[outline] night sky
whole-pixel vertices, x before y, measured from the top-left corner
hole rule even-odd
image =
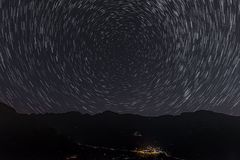
[[[18,112],[29,113],[39,113],[76,111],[93,114],[109,110],[121,113],[130,113],[146,115],[178,114],[182,112],[190,112],[198,110],[210,110],[240,116],[240,0],[234,0],[0,0],[0,101],[12,105]]]

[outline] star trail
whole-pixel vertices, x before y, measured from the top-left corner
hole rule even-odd
[[[109,110],[121,113],[131,113],[147,115],[178,114],[182,112],[201,110],[211,110],[234,115],[240,115],[240,34],[239,30],[240,20],[240,2],[236,0],[40,0],[0,0],[0,101],[13,105],[17,111],[25,113],[38,113],[76,111],[93,114]]]

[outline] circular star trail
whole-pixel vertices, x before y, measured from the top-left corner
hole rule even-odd
[[[92,114],[109,110],[121,113],[132,113],[146,115],[177,114],[188,111],[194,111],[202,109],[211,110],[231,114],[240,115],[240,37],[239,33],[240,15],[240,2],[235,0],[115,0],[12,0],[1,0],[0,5],[0,100],[14,106],[19,112],[30,113],[63,112],[75,110]]]

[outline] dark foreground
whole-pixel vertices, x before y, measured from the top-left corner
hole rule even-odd
[[[80,147],[81,150],[79,154],[66,157],[66,159],[71,160],[75,159],[78,160],[83,160],[81,159],[88,160],[95,160],[93,159],[102,160],[141,160],[176,160],[179,158],[169,157],[167,156],[162,154],[154,156],[147,156],[139,155],[130,151],[126,151],[102,149],[94,149],[87,147]]]
[[[179,158],[172,157],[168,156],[162,154],[153,156],[145,156],[129,151],[114,150],[102,149],[95,149],[87,147],[84,147],[80,146],[78,152],[79,153],[66,155],[65,156],[53,155],[51,154],[43,156],[44,155],[14,155],[4,156],[0,157],[1,159],[2,160],[179,160]]]
[[[240,117],[234,117],[217,113],[205,111],[200,111],[193,113],[186,113],[176,116],[145,117],[134,115],[121,115],[110,112],[106,112],[92,116],[75,112],[60,114],[30,115],[18,114],[10,107],[0,103],[0,160],[128,160],[174,160],[178,159],[193,160],[240,160]],[[141,155],[135,152],[136,148],[145,148],[148,146],[159,147],[167,154],[150,155]]]

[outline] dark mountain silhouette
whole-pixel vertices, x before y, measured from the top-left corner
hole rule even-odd
[[[7,105],[3,103],[0,103],[0,115],[1,113],[8,114],[15,114],[16,113],[15,109],[14,109]]]
[[[227,160],[229,156],[232,158],[239,157],[240,151],[240,117],[234,117],[208,111],[198,111],[194,113],[184,113],[178,116],[163,116],[151,118],[147,117],[143,117],[136,115],[120,115],[110,112],[106,112],[93,116],[76,113],[73,112],[59,115],[55,114],[38,115],[32,116],[53,127],[62,134],[70,136],[77,142],[83,144],[90,144],[92,145],[124,149],[128,149],[130,150],[139,147],[150,145],[160,146],[174,155],[187,159],[222,159]],[[143,136],[135,136],[135,132],[139,133]]]
[[[28,115],[17,114],[13,109],[6,105],[2,104],[0,106],[0,160],[23,160],[27,159],[32,160],[38,159],[54,160],[54,159],[58,160],[65,155],[69,154],[74,148],[76,144],[73,143],[65,137],[59,134],[52,128],[43,123],[32,118]]]
[[[235,117],[208,111],[198,111],[194,113],[186,113],[176,116],[144,117],[136,115],[124,114],[119,114],[107,111],[93,116],[76,112],[72,112],[60,114],[28,115],[18,114],[14,112],[11,114],[1,114],[5,116],[0,116],[0,155],[28,155],[40,157],[42,156],[53,157],[58,160],[69,155],[78,155],[71,158],[88,160],[97,159],[109,160],[113,158],[118,159],[123,159],[127,157],[132,160],[145,159],[140,157],[134,158],[135,154],[131,152],[137,148],[142,148],[149,146],[159,147],[173,157],[160,157],[156,159],[170,160],[174,157],[178,157],[182,159],[191,160],[240,160],[240,117]],[[10,108],[1,109],[1,104],[0,109],[1,113],[9,113]]]

